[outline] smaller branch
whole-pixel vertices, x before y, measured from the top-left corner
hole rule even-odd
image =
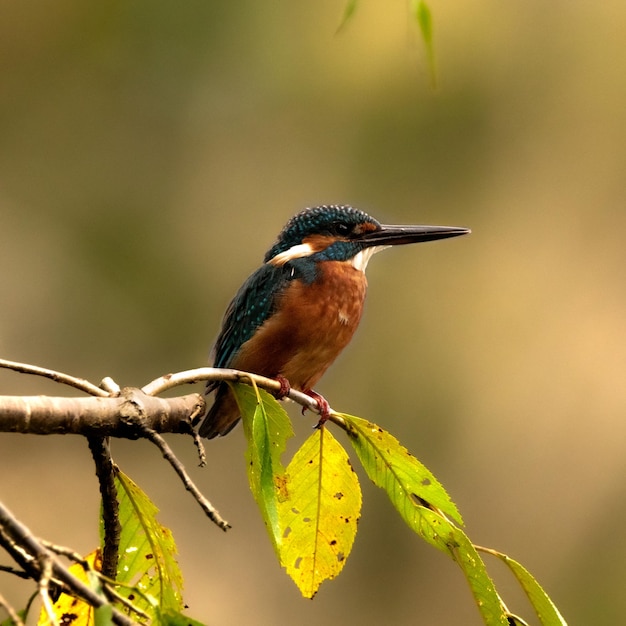
[[[193,439],[194,444],[197,450],[198,455],[199,459],[199,467],[204,468],[206,465],[206,453],[204,445],[201,438],[197,432],[192,428],[190,433]]]
[[[113,579],[117,577],[118,555],[121,531],[121,525],[119,519],[119,504],[115,482],[116,468],[111,457],[108,439],[100,437],[88,437],[88,442],[96,468],[96,474],[98,479],[102,502],[102,515],[104,530],[104,541],[102,553],[102,572],[104,576]]]
[[[41,574],[38,583],[38,590],[39,594],[42,599],[44,609],[47,615],[49,623],[53,626],[58,626],[58,621],[55,614],[53,603],[50,597],[49,591],[49,587],[53,571],[53,561],[51,555],[40,554]]]
[[[95,397],[83,398],[65,398],[45,396],[0,396],[0,432],[9,432],[44,435],[55,434],[79,434],[85,436],[110,436],[134,439],[141,436],[131,418],[138,413],[136,407],[141,407],[142,423],[160,433],[179,433],[190,434],[195,423],[204,415],[205,403],[203,396],[195,394],[171,398],[158,398],[153,396],[178,386],[203,381],[253,382],[259,387],[275,393],[281,390],[281,384],[276,380],[238,370],[211,368],[206,367],[170,374],[157,379],[145,385],[142,390],[124,387],[118,395],[116,386],[109,381],[104,385],[114,396],[108,395],[109,391],[90,386],[86,391],[93,391]],[[286,396],[304,408],[318,414],[321,410],[316,400],[303,392],[291,389]],[[56,380],[65,375],[31,366],[0,360],[0,366],[31,373],[42,370],[45,374]],[[333,420],[342,427],[341,418],[336,414]],[[200,464],[203,465],[203,453],[199,447]]]
[[[194,424],[206,413],[206,404],[202,398],[202,401],[198,403],[195,409],[188,417],[188,419],[185,425],[188,426],[187,434],[189,434],[192,438],[198,454],[199,462],[199,467],[206,467],[206,451],[202,439],[194,428]]]
[[[353,433],[351,429],[344,419],[340,414],[331,409],[330,413],[329,420],[344,430],[348,435],[352,435]]]
[[[27,364],[0,359],[0,368],[5,368],[17,372],[45,377],[62,384],[68,385],[93,396],[106,397],[109,393],[86,380],[79,378],[53,370]]]
[[[15,626],[25,626],[23,621],[15,610],[14,607],[9,604],[2,594],[0,594],[0,607],[4,609]]]
[[[56,544],[55,544],[44,539],[39,539],[39,543],[47,549],[56,554],[67,558],[75,563],[80,565],[85,569],[90,569],[90,566],[87,560],[81,555],[70,548]]]
[[[127,607],[140,616],[145,619],[149,619],[150,616],[134,605],[130,601],[115,590],[115,586],[122,586],[131,587],[128,585],[123,585],[112,578],[106,576],[104,573],[93,568],[89,562],[81,555],[70,548],[52,543],[44,539],[40,539],[41,544],[49,550],[57,554],[65,557],[77,564],[81,565],[86,572],[88,571],[94,574],[103,584],[102,589],[109,599],[114,599]],[[29,578],[26,574],[24,577]]]
[[[18,545],[12,536],[6,531],[1,518],[1,509],[0,511],[0,544],[22,569],[25,573],[27,578],[36,580],[38,578],[40,571],[31,554],[25,551],[22,546]]]
[[[175,455],[165,440],[154,430],[144,426],[142,427],[145,437],[157,446],[160,450],[164,458],[168,461],[180,478],[184,485],[187,491],[189,491],[205,513],[217,526],[226,531],[231,527],[229,523],[221,517],[219,513],[206,497],[202,494],[190,477],[182,464]]]
[[[107,395],[112,397],[119,396],[121,392],[121,389],[117,383],[110,377],[105,377],[100,384],[101,389],[107,392]]]
[[[99,576],[100,580],[106,583],[104,587],[105,593],[112,599],[120,603],[126,607],[131,611],[135,613],[145,620],[150,620],[150,616],[142,610],[137,607],[127,598],[116,591],[113,586],[117,584],[115,581],[110,581],[101,576],[99,572],[95,572]]]
[[[44,572],[44,565],[49,562],[51,569],[51,577],[60,581],[69,592],[94,607],[99,607],[105,604],[106,600],[69,572],[56,558],[54,554],[43,546],[35,537],[29,529],[16,519],[14,515],[0,502],[0,528],[3,532],[1,538],[7,537],[12,547],[11,553],[14,557],[16,551],[24,554],[25,561],[36,568],[32,575],[34,579],[40,580]],[[133,621],[112,606],[112,621],[119,626],[133,626]],[[32,568],[28,567],[29,572]]]
[[[11,566],[1,565],[0,563],[0,571],[13,575],[19,578],[26,579],[30,579],[31,577],[27,572],[23,570],[17,569]],[[0,605],[1,607],[1,602]]]
[[[274,379],[265,377],[255,374],[233,369],[227,369],[204,367],[165,375],[150,382],[141,389],[146,395],[154,396],[181,385],[192,384],[203,381],[226,381],[247,383],[252,380],[259,387],[269,391],[281,391],[281,383]],[[291,389],[286,397],[312,412],[319,414],[320,409],[316,400],[302,392]]]

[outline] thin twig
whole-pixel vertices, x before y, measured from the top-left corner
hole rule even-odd
[[[113,598],[126,606],[134,612],[146,619],[150,619],[149,615],[138,608],[129,600],[117,592],[114,587],[117,586],[122,586],[134,589],[136,588],[129,585],[125,585],[107,576],[102,572],[94,569],[87,559],[72,549],[67,547],[52,543],[44,539],[40,539],[41,544],[48,549],[56,554],[66,557],[75,563],[81,565],[86,572],[88,571],[94,574],[103,584],[103,590],[107,597]],[[141,590],[136,589],[139,594]]]
[[[88,442],[95,464],[102,501],[102,515],[104,531],[104,540],[102,554],[102,574],[114,580],[117,576],[117,572],[121,526],[119,519],[119,505],[115,482],[116,468],[111,458],[108,438],[96,437],[88,437]]]
[[[120,585],[120,583],[105,577],[99,572],[94,572],[103,584],[104,591],[110,599],[120,603],[141,617],[146,620],[150,620],[150,616],[132,603],[129,599],[125,597],[114,589],[114,585]],[[137,593],[141,593],[141,590],[135,587],[131,587],[137,591]]]
[[[202,381],[224,381],[243,382],[253,380],[261,388],[272,391],[280,391],[282,385],[274,379],[238,370],[204,367],[165,375],[154,380],[143,387],[142,391],[148,395],[155,396],[169,389],[186,384],[191,384]],[[53,370],[23,363],[0,359],[0,367],[23,373],[45,377],[57,382],[71,386],[93,396],[104,398],[114,396],[119,392],[119,386],[111,379],[107,377],[103,380],[100,387],[86,380]],[[319,408],[316,400],[302,392],[292,389],[286,396],[308,410],[319,413]]]
[[[15,626],[24,626],[24,622],[19,615],[12,605],[8,603],[8,602],[0,592],[0,607],[4,609]]]
[[[39,569],[32,555],[23,549],[6,530],[0,519],[0,544],[22,569],[27,574],[26,578],[37,579],[39,575]]]
[[[84,568],[89,569],[90,567],[88,561],[81,555],[72,549],[67,547],[56,544],[44,539],[38,539],[41,545],[58,555],[63,556],[80,565]]]
[[[31,577],[25,570],[17,569],[11,566],[1,565],[0,563],[0,571],[13,575],[19,578],[26,579],[30,579]]]
[[[121,390],[120,386],[110,377],[106,376],[101,382],[99,387],[103,390],[107,392],[107,395],[112,397],[120,395]]]
[[[194,444],[197,450],[199,459],[199,467],[206,467],[206,453],[204,445],[202,439],[196,431],[192,429],[191,434]]]
[[[189,491],[208,517],[224,531],[230,529],[230,524],[222,518],[217,510],[200,491],[190,477],[182,464],[162,437],[153,429],[148,426],[145,419],[146,414],[143,402],[138,402],[130,399],[127,415],[128,420],[140,429],[141,433],[159,448],[164,458],[169,462],[181,479],[187,491]],[[187,422],[186,427],[191,428]],[[147,399],[151,396],[145,396]]]
[[[63,434],[68,433],[126,437],[131,436],[119,422],[120,408],[126,401],[129,394],[138,393],[138,390],[122,389],[118,396],[118,386],[107,378],[103,382],[104,390],[87,381],[69,375],[39,367],[0,359],[0,367],[20,372],[43,376],[64,384],[70,385],[94,396],[90,398],[53,398],[45,396],[27,397],[0,396],[0,432],[21,432],[31,434]],[[159,399],[153,396],[178,386],[203,381],[254,382],[260,387],[269,391],[280,391],[282,385],[274,379],[238,370],[206,367],[165,375],[149,383],[142,388],[146,413],[153,422],[152,427],[158,432],[190,432],[189,425],[203,416],[205,406],[201,396],[196,394],[182,398]],[[316,400],[303,392],[291,389],[286,396],[304,408],[319,414],[320,409]],[[196,401],[187,411],[191,397]],[[187,414],[179,418],[180,410]]]
[[[203,367],[165,375],[154,380],[142,387],[142,391],[148,395],[154,396],[181,385],[192,384],[203,381],[217,381],[246,382],[253,381],[259,387],[269,391],[281,391],[281,383],[274,379],[265,377],[255,374],[238,370],[207,367]],[[317,401],[303,392],[291,389],[286,397],[292,400],[303,407],[316,413],[320,412]]]
[[[0,359],[0,368],[6,368],[17,372],[22,373],[45,377],[59,383],[71,386],[90,395],[104,397],[108,396],[109,393],[86,380],[53,370],[36,366]]]
[[[41,574],[38,583],[38,588],[39,594],[42,600],[44,609],[48,617],[49,622],[54,626],[58,626],[58,621],[55,614],[53,603],[50,597],[49,591],[49,587],[53,571],[53,565],[52,556],[44,554],[40,556]]]
[[[175,455],[165,440],[154,430],[143,426],[145,436],[159,448],[163,456],[170,464],[182,481],[187,491],[189,491],[205,513],[217,526],[226,531],[231,527],[229,523],[221,517],[219,513],[206,497],[202,494],[186,471],[182,464]]]

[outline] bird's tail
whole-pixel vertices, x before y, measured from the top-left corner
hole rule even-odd
[[[227,384],[222,383],[218,386],[214,403],[206,415],[198,431],[200,436],[211,439],[219,435],[223,436],[229,433],[235,426],[240,418],[240,411],[235,398],[232,392]]]

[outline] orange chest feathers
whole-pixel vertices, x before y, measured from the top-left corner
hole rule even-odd
[[[299,280],[292,281],[278,302],[277,311],[242,348],[233,366],[272,377],[283,375],[295,389],[311,389],[350,341],[360,321],[367,288],[367,282],[364,272],[354,268],[349,262],[328,261],[321,264],[315,281],[309,284]]]
[[[297,279],[286,291],[280,307],[287,315],[292,316],[302,330],[314,340],[325,341],[324,335],[330,335],[329,341],[343,343],[345,337],[351,338],[360,321],[367,289],[367,282],[364,272],[357,270],[348,262],[328,261],[320,264],[318,277],[309,285]]]

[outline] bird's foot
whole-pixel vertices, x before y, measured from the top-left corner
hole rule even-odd
[[[281,400],[288,396],[291,390],[291,386],[289,382],[286,378],[281,375],[275,377],[276,381],[280,383],[280,389],[272,394],[277,400]]]
[[[315,428],[320,429],[330,417],[330,406],[328,401],[320,394],[313,390],[309,389],[304,391],[304,393],[312,398],[317,402],[320,418]],[[303,415],[307,408],[303,407],[302,411]]]

